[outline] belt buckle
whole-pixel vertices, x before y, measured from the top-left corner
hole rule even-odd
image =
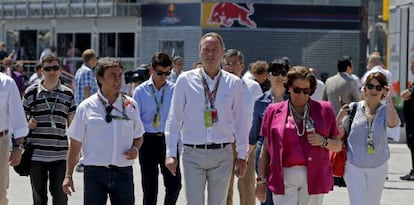
[[[106,168],[111,169],[119,168],[115,165],[111,164],[110,163],[107,167],[106,165]]]

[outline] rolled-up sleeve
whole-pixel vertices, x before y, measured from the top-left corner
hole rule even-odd
[[[10,125],[12,129],[14,136],[14,138],[18,138],[25,137],[28,133],[29,131],[26,116],[23,108],[23,104],[22,100],[20,96],[20,92],[17,87],[16,83],[13,82],[15,81],[10,81],[10,85],[8,103],[8,111],[10,119]]]

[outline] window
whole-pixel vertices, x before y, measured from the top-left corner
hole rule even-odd
[[[135,34],[133,33],[100,33],[99,36],[99,56],[122,57],[134,57],[135,45]]]
[[[159,51],[164,52],[170,55],[171,57],[178,56],[184,57],[184,41],[180,40],[160,40],[159,43]]]

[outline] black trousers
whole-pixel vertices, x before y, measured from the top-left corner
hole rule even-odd
[[[411,163],[413,171],[414,169],[414,120],[408,119],[406,119],[406,127],[405,125],[406,131],[406,137],[408,148],[410,149],[411,155]]]
[[[165,139],[165,135],[158,133],[157,134],[145,133],[143,143],[140,149],[139,158],[141,169],[141,175],[143,194],[143,205],[157,205],[158,183],[159,170],[161,170],[161,174],[163,175],[163,179],[166,192],[164,201],[164,205],[175,205],[177,201],[182,185],[181,184],[181,175],[180,171],[179,166],[177,167],[176,176],[173,176],[165,165],[166,146]]]
[[[65,176],[66,164],[66,160],[61,160],[59,161],[49,162],[31,161],[31,172],[30,177],[32,189],[34,205],[47,205],[48,198],[47,194],[47,185],[49,179],[49,188],[52,198],[53,205],[67,205],[68,200],[67,195],[63,192],[62,185]]]

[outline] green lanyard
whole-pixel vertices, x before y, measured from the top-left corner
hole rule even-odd
[[[161,124],[161,121],[160,112],[164,99],[166,87],[165,84],[162,89],[162,94],[161,99],[159,102],[155,92],[154,85],[151,86],[151,89],[153,98],[156,104],[156,113],[154,115],[152,122],[152,127],[155,128],[159,128]]]
[[[210,109],[215,109],[215,101],[219,84],[220,83],[221,71],[219,71],[219,73],[218,78],[212,91],[210,93],[210,90],[207,84],[206,80],[202,74],[201,68],[200,70],[200,76],[201,74],[204,89],[205,99],[205,106],[206,110],[209,109],[209,102],[210,104]]]
[[[57,101],[58,97],[59,99],[59,94],[57,94],[55,98],[55,100],[52,106],[50,106],[48,99],[49,98],[45,98],[45,102],[48,108],[51,112],[50,117],[49,115],[51,126],[52,128],[56,128],[56,122],[54,120],[53,114],[56,107]]]

